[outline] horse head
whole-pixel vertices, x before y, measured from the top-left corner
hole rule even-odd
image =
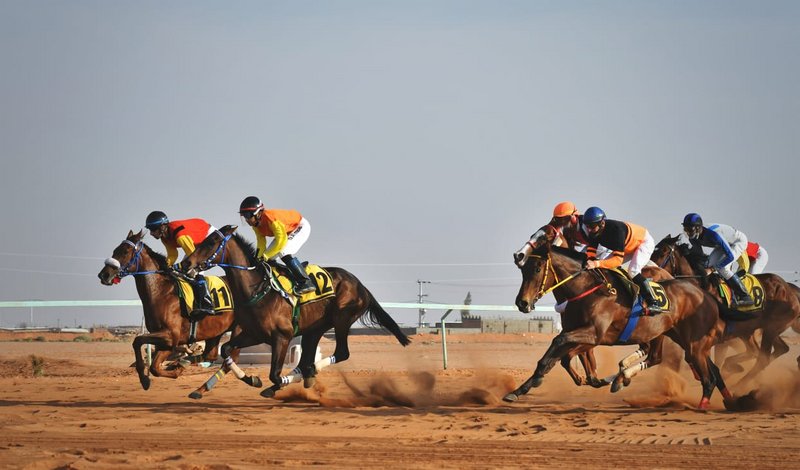
[[[650,260],[673,276],[690,275],[694,274],[691,264],[686,256],[685,250],[677,245],[678,236],[674,237],[669,234],[657,243],[651,256]]]
[[[118,283],[121,278],[138,270],[144,246],[142,239],[145,236],[143,230],[135,234],[131,229],[125,240],[118,245],[114,250],[111,257],[105,260],[104,266],[98,274],[98,277],[103,285],[112,285]]]
[[[227,225],[211,233],[199,244],[195,247],[195,251],[183,259],[180,264],[180,270],[192,277],[199,272],[207,270],[213,267],[224,263],[228,254],[228,243],[239,226],[234,225]]]
[[[528,313],[532,311],[536,302],[544,293],[547,288],[547,272],[550,265],[550,248],[557,233],[554,227],[546,225],[535,232],[521,249],[514,253],[514,262],[520,268],[523,280],[518,294],[515,303],[519,310],[523,313]]]

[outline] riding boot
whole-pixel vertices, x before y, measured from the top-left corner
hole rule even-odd
[[[651,313],[660,313],[662,310],[655,298],[655,294],[647,279],[640,273],[639,273],[632,279],[640,289],[640,294],[647,304],[647,305]]]
[[[296,294],[301,295],[315,290],[316,288],[306,272],[305,267],[301,264],[300,260],[290,255],[287,255],[281,258],[292,274],[294,278],[295,282],[294,290]]]
[[[194,316],[206,314],[214,314],[214,307],[205,278],[201,275],[197,275],[194,280],[193,289],[195,299],[194,304],[194,308],[190,315],[190,316]]]
[[[730,286],[734,294],[734,303],[736,307],[745,307],[754,305],[754,299],[750,296],[739,277],[734,275],[727,279],[726,278],[726,283]]]

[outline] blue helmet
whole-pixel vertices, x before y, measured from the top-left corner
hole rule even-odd
[[[169,219],[165,213],[160,211],[153,211],[147,216],[145,226],[149,230],[153,230],[165,224],[169,223]]]
[[[586,224],[595,224],[600,222],[606,219],[606,215],[603,210],[598,207],[593,206],[586,210],[583,216],[583,222]]]
[[[696,213],[689,213],[684,217],[682,225],[685,227],[703,227],[703,221],[700,215]]]

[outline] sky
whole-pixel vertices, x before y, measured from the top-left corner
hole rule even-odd
[[[556,2],[548,1],[357,1],[213,2],[0,0],[0,221],[0,300],[96,300],[137,298],[131,278],[114,287],[101,286],[95,274],[131,229],[140,230],[149,211],[162,210],[174,220],[200,216],[216,226],[243,224],[236,211],[243,197],[257,194],[269,208],[296,208],[311,222],[312,235],[300,253],[302,260],[349,269],[383,302],[416,302],[421,279],[426,302],[461,303],[469,290],[474,304],[512,305],[521,279],[511,255],[550,217],[553,206],[563,200],[603,208],[609,217],[645,225],[656,240],[677,232],[686,212],[699,212],[707,222],[729,223],[770,251],[770,270],[796,281],[800,255],[796,247],[800,133],[800,3],[791,1]],[[45,309],[35,312],[37,325],[139,324],[142,312],[137,308]],[[29,309],[0,309],[0,327],[28,321]],[[415,311],[391,311],[401,323],[416,323]],[[163,245],[148,235],[145,242],[163,253]],[[429,312],[427,320],[434,321],[444,312]],[[253,241],[251,229],[239,230]]]

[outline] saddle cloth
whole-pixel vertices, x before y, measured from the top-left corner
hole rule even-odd
[[[230,290],[223,280],[217,276],[204,276],[207,284],[214,308],[215,313],[226,311],[233,309],[233,299]],[[181,295],[184,300],[190,312],[194,306],[194,293],[191,283],[179,278],[178,283],[181,290]]]
[[[314,282],[316,289],[300,296],[295,295],[293,289],[294,283],[284,270],[279,270],[272,266],[272,274],[277,280],[282,290],[290,296],[297,297],[297,304],[301,305],[321,300],[333,296],[335,293],[331,276],[327,271],[318,265],[308,264],[306,267],[306,271],[310,279]]]
[[[753,312],[762,310],[764,303],[764,289],[757,277],[751,274],[745,274],[742,278],[742,282],[747,291],[754,300],[754,304],[750,306],[737,306],[733,305],[733,296],[730,288],[723,280],[718,284],[719,293],[724,302],[730,309],[742,312]]]

